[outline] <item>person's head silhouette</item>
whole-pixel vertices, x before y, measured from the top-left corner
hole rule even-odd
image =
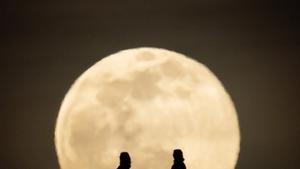
[[[129,154],[126,152],[121,152],[120,157],[120,164],[118,168],[119,169],[129,169],[131,166],[131,160]]]
[[[179,149],[175,149],[173,152],[174,163],[172,167],[172,169],[186,169],[186,167],[184,163],[184,160],[182,151]]]
[[[183,162],[184,160],[182,151],[179,149],[175,149],[173,152],[174,161]]]

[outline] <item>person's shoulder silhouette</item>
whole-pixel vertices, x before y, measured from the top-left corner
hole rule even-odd
[[[182,151],[179,149],[175,149],[173,152],[174,163],[173,164],[171,169],[186,169],[186,167],[184,163],[184,160]]]
[[[120,157],[120,163],[117,169],[129,169],[131,166],[131,160],[129,154],[126,152],[121,152]]]

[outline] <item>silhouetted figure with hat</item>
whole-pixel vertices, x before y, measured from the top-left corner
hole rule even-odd
[[[122,152],[120,155],[120,163],[117,169],[129,169],[131,166],[131,160],[129,154],[126,152]]]
[[[173,164],[171,169],[186,169],[186,167],[184,163],[184,160],[182,151],[179,149],[175,149],[173,152],[174,164]]]

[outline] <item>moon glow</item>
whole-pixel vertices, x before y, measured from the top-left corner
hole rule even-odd
[[[118,52],[102,59],[82,74],[74,83],[66,95],[61,106],[57,120],[55,132],[55,142],[59,163],[62,169],[116,169],[119,162],[119,152],[128,151],[132,160],[132,169],[170,169],[173,162],[172,157],[173,149],[182,149],[187,169],[234,169],[239,154],[240,138],[239,129],[236,111],[230,97],[214,74],[204,65],[179,53],[163,49],[151,48],[137,48]]]

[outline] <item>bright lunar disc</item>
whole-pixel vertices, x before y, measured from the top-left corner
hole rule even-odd
[[[181,54],[163,49],[151,48],[139,48],[121,51],[104,58],[86,71],[77,79],[65,97],[59,112],[55,133],[56,148],[61,169],[116,169],[119,163],[119,152],[128,151],[132,160],[132,169],[170,169],[173,162],[173,149],[182,149],[187,169],[234,169],[239,153],[240,136],[236,112],[230,97],[214,74],[203,65]]]

